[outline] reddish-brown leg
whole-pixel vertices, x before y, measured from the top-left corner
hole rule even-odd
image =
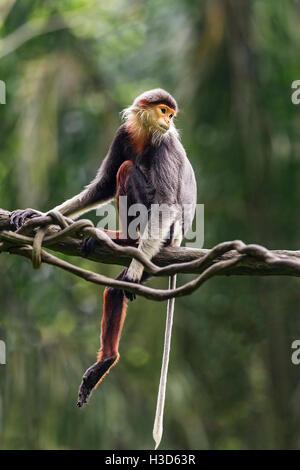
[[[79,390],[77,405],[80,407],[88,401],[89,396],[106,375],[119,359],[119,355],[118,348],[123,325],[126,313],[127,304],[127,300],[123,290],[112,288],[106,288],[104,292],[103,313],[101,323],[101,347],[98,354],[97,362],[87,369],[84,375]],[[117,191],[116,196],[119,208],[119,196],[127,195],[128,199],[128,206],[136,202],[142,202],[145,198],[143,191],[144,183],[134,165],[131,161],[126,161],[120,168],[117,175]],[[121,232],[106,231],[109,236],[116,237],[115,241],[132,245],[136,244],[136,240],[120,238]],[[116,279],[123,279],[127,272],[125,268]],[[125,226],[125,221],[120,220],[122,230]],[[148,276],[145,272],[142,281],[143,283]]]
[[[96,388],[108,372],[113,365],[115,365],[119,358],[118,348],[123,325],[126,313],[127,300],[122,290],[111,288],[106,288],[104,292],[103,313],[101,323],[101,347],[98,353],[97,362],[88,369],[83,376],[82,382],[80,386],[77,405],[80,407],[87,402],[89,396],[92,390]],[[117,277],[121,278],[123,273]]]

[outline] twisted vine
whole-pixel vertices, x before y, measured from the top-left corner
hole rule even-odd
[[[103,230],[96,228],[90,220],[82,219],[75,221],[64,216],[56,211],[52,211],[47,214],[30,220],[20,229],[16,232],[9,230],[0,231],[0,251],[14,253],[31,259],[34,268],[39,268],[43,262],[59,267],[88,281],[100,285],[117,287],[153,300],[162,301],[172,298],[191,294],[210,278],[218,274],[227,273],[229,268],[236,267],[247,259],[263,264],[276,271],[282,269],[283,274],[290,271],[295,276],[300,276],[300,257],[282,255],[282,251],[277,253],[257,244],[246,244],[239,240],[223,242],[195,259],[188,261],[172,263],[161,267],[151,261],[137,248],[130,246],[121,246],[115,243]],[[201,271],[201,274],[192,280],[175,289],[155,289],[147,286],[120,281],[89,270],[82,269],[75,265],[47,252],[44,248],[50,247],[71,237],[81,241],[87,237],[93,237],[108,247],[117,256],[122,254],[135,259],[142,263],[146,271],[153,276],[161,276],[194,271]],[[293,255],[299,252],[289,252]]]

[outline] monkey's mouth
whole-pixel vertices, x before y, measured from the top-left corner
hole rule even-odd
[[[164,131],[165,132],[169,130],[169,127],[165,126],[161,124],[159,124],[160,129]]]

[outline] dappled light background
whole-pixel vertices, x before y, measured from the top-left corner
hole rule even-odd
[[[300,239],[300,144],[299,140],[300,108],[291,103],[291,83],[299,78],[300,2],[291,0],[143,0],[112,0],[108,2],[84,0],[1,0],[0,5],[0,79],[7,83],[6,105],[0,105],[0,206],[8,210],[30,207],[45,211],[77,193],[94,175],[120,123],[120,112],[138,93],[153,87],[164,87],[177,98],[181,111],[177,120],[183,142],[196,173],[199,203],[205,204],[205,249],[225,240],[238,239],[251,243],[261,243],[271,249],[299,249]],[[83,409],[76,408],[77,391],[82,374],[95,359],[99,343],[99,330],[103,289],[49,266],[34,271],[28,260],[2,253],[0,260],[0,336],[7,344],[7,365],[0,365],[0,449],[148,449],[153,447],[152,432],[161,362],[166,304],[138,298],[129,308],[120,346],[121,359]],[[300,292],[298,279],[256,277],[213,278],[193,295],[177,300],[170,365],[162,449],[203,449],[300,448],[300,367],[291,364],[291,342],[300,338]],[[81,259],[72,259],[79,265],[113,277],[120,271],[119,267],[97,264]],[[167,287],[167,279],[158,279],[150,285]]]

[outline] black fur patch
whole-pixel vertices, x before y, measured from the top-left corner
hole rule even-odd
[[[82,407],[87,402],[90,395],[92,391],[95,386],[103,376],[109,369],[117,358],[117,356],[111,358],[105,359],[99,362],[97,362],[87,369],[83,376],[78,395],[78,399],[77,403],[78,407]]]
[[[161,103],[165,104],[176,111],[177,113],[178,108],[176,100],[174,99],[172,95],[165,90],[158,88],[159,89],[155,89],[147,91],[142,94],[135,99],[133,105],[137,105],[141,102],[145,101],[152,104],[157,104]]]

